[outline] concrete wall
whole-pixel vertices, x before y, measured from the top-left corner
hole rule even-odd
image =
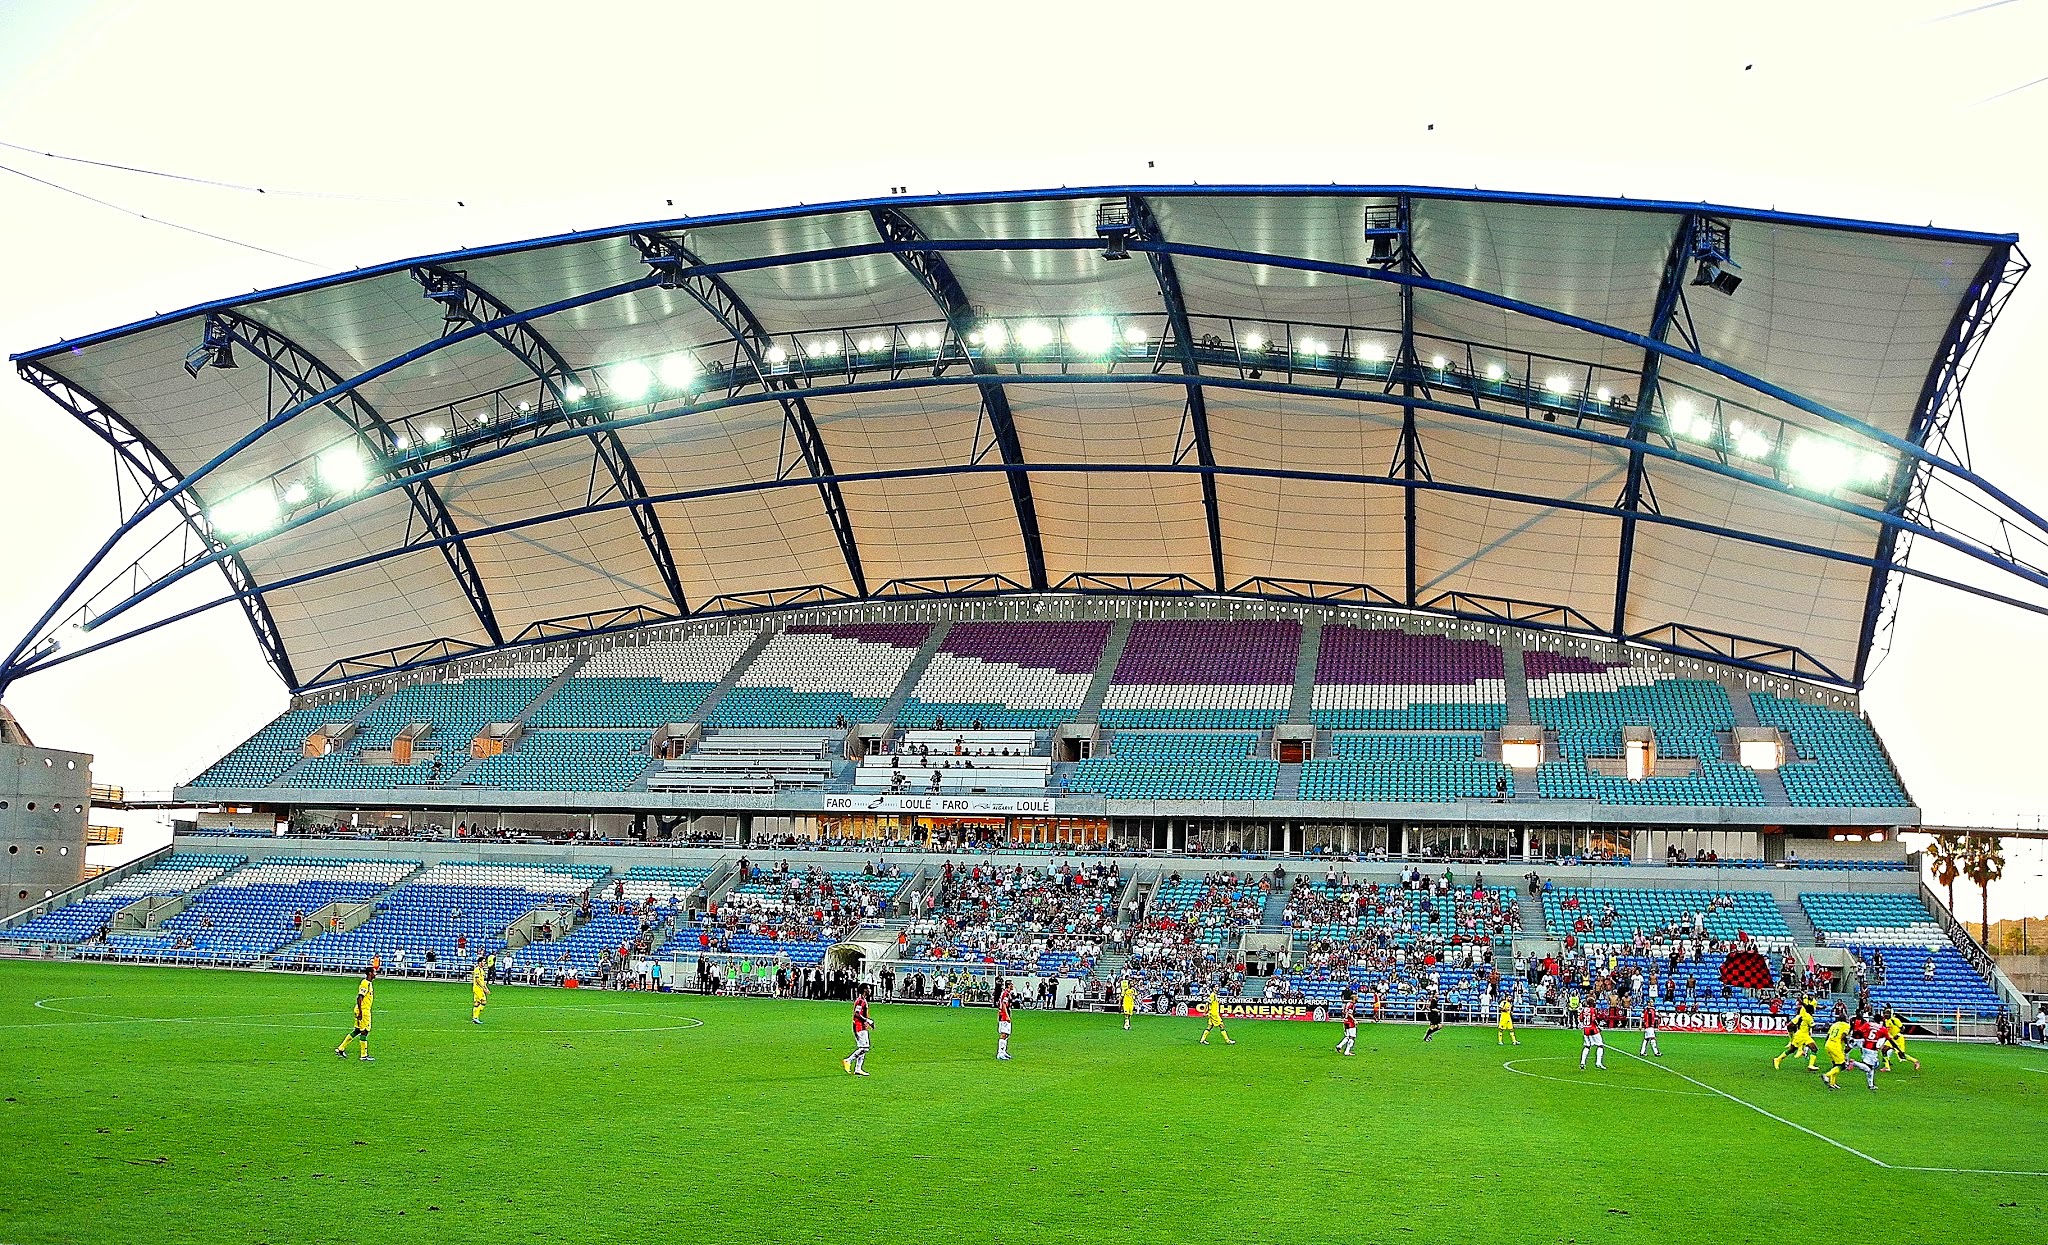
[[[91,755],[0,743],[0,918],[14,913],[82,881],[86,861],[85,838],[90,799]]]

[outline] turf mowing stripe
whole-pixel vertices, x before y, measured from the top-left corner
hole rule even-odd
[[[1652,1064],[1691,1083],[1767,1117],[1825,1142],[1887,1170],[1952,1174],[1983,1174],[2013,1176],[2048,1177],[2048,1171],[1993,1169],[1970,1169],[1943,1167],[1896,1165],[1887,1163],[1817,1131],[1777,1115],[1763,1108],[1710,1085],[1664,1064]],[[1650,1065],[1650,1060],[1623,1050],[1617,1053]]]
[[[1815,1130],[1787,1119],[1759,1106],[1717,1088],[1666,1065],[1620,1050],[1620,1054],[1665,1071],[1768,1118],[1807,1134],[1882,1168],[1890,1168],[1891,1165]]]

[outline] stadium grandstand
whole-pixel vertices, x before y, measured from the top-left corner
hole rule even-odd
[[[140,499],[0,666],[0,687],[217,607],[244,612],[291,706],[186,782],[174,845],[0,922],[0,943],[33,954],[258,967],[461,975],[486,954],[517,980],[700,975],[781,991],[791,973],[860,973],[899,994],[1013,974],[1059,1003],[1107,1003],[1126,979],[1164,1006],[1220,983],[1235,998],[1329,1008],[1348,992],[1404,1017],[1438,997],[1477,1017],[1506,995],[1556,1010],[1599,989],[1725,1028],[1780,1024],[1789,995],[1812,991],[1898,1004],[1932,1032],[1978,1035],[2019,996],[1925,886],[1901,837],[1923,818],[1860,700],[1905,577],[2039,609],[2042,521],[1950,451],[1962,380],[2025,264],[2012,237],[1696,205],[1407,188],[1163,187],[910,198],[641,224],[399,262],[201,306],[14,356],[20,374],[106,443]],[[1928,493],[1967,496],[1999,536],[1937,522]],[[1939,574],[1904,557],[1916,539],[1949,553]]]

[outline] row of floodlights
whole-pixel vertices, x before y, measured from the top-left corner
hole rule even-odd
[[[317,495],[328,498],[352,494],[368,480],[369,466],[355,446],[344,444],[320,454],[310,475],[285,487],[281,494],[267,483],[247,489],[210,510],[212,528],[220,534],[247,536],[267,530],[284,510],[298,507]],[[1809,486],[1825,491],[1848,484],[1871,485],[1889,480],[1895,463],[1883,454],[1855,449],[1825,436],[1805,432],[1784,451],[1784,464]],[[1674,437],[1699,444],[1720,444],[1742,458],[1760,462],[1769,459],[1774,443],[1761,427],[1730,419],[1724,437],[1717,436],[1717,424],[1685,397],[1666,408],[1666,426]],[[603,373],[611,395],[630,402],[647,398],[656,386],[673,393],[689,392],[703,375],[694,357],[678,352],[652,364],[632,359],[612,365]],[[991,319],[969,334],[968,342],[986,353],[1042,351],[1061,334],[1044,321],[1005,322]],[[1120,330],[1109,316],[1085,316],[1065,321],[1063,338],[1078,352],[1097,356],[1110,354],[1120,339],[1128,347],[1143,348],[1150,342],[1146,330],[1133,324]],[[889,335],[868,335],[849,341],[823,336],[800,345],[809,360],[890,353],[898,347]],[[440,444],[449,434],[445,426],[423,421],[412,435],[400,430],[390,437],[394,453]],[[1352,356],[1363,366],[1385,366],[1390,355],[1383,343],[1367,340],[1356,345]],[[902,338],[907,349],[937,352],[946,344],[943,332],[913,330]],[[1327,341],[1307,336],[1292,343],[1295,354],[1314,361],[1334,354]],[[1568,399],[1577,388],[1572,377],[1558,372],[1544,379],[1543,390],[1558,399]],[[1264,353],[1276,344],[1258,332],[1249,332],[1236,339],[1239,350]],[[589,395],[584,385],[571,381],[559,387],[560,401],[573,406]],[[762,360],[774,369],[787,365],[789,349],[776,343],[762,352]],[[1481,373],[1489,383],[1502,384],[1509,380],[1506,365],[1497,361],[1486,364]],[[1438,353],[1429,359],[1430,370],[1447,375],[1453,364]],[[1614,394],[1601,385],[1587,395],[1598,405],[1610,404]],[[479,427],[490,425],[492,414],[482,411],[469,418]],[[515,409],[527,414],[531,406],[522,400]]]

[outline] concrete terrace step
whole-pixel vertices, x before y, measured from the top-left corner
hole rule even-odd
[[[1118,619],[1113,624],[1083,704],[1076,714],[1074,720],[1083,723],[1099,722],[1101,709],[1116,667],[1128,641],[1133,624],[1131,619]]]
[[[1278,768],[1274,798],[1282,800],[1294,800],[1299,798],[1302,765],[1298,763],[1282,763]]]
[[[1291,725],[1309,725],[1313,704],[1314,677],[1317,667],[1323,624],[1322,618],[1318,615],[1304,619],[1287,721]]]
[[[953,627],[953,620],[944,620],[933,625],[925,640],[916,653],[891,697],[877,714],[877,721],[894,724],[902,709]]]
[[[1778,897],[1777,906],[1797,945],[1813,946],[1817,940],[1817,931],[1796,898]]]

